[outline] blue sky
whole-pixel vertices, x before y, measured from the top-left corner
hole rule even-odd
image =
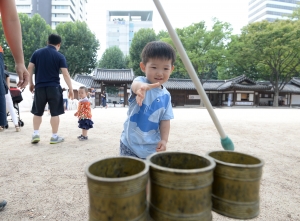
[[[229,22],[232,26],[234,33],[240,33],[240,29],[247,24],[247,12],[248,0],[187,0],[183,1],[177,0],[160,0],[161,3],[174,29],[175,28],[180,28],[188,26],[193,23],[196,23],[204,20],[209,28],[212,23],[212,18],[215,17],[224,22]],[[157,34],[161,30],[166,30],[165,26],[152,0],[88,0],[87,9],[87,23],[92,32],[95,33],[101,45],[101,48],[98,53],[98,59],[100,59],[102,54],[106,48],[106,10],[153,10],[153,28]]]

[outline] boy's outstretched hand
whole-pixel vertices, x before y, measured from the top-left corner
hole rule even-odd
[[[136,98],[137,104],[140,106],[142,106],[143,101],[145,97],[146,91],[150,90],[154,88],[160,87],[160,83],[159,82],[152,84],[148,84],[146,83],[142,84],[138,90],[136,92],[137,97]]]
[[[163,140],[159,141],[159,143],[157,145],[156,151],[159,152],[166,151],[166,146],[167,142],[164,140]]]

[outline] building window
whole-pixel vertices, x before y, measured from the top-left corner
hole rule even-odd
[[[64,14],[60,13],[62,14],[56,14],[55,18],[56,17],[69,17],[69,14]]]
[[[51,7],[54,9],[68,9],[68,6],[66,5],[56,5]]]
[[[249,101],[249,94],[245,93],[242,93],[241,96],[241,101]]]
[[[30,5],[19,5],[15,8],[20,9],[30,9]]]

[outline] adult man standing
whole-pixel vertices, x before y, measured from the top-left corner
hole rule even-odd
[[[91,88],[90,97],[91,95],[92,104],[92,108],[95,108],[95,94],[96,90],[93,88]]]
[[[73,99],[74,95],[70,76],[68,71],[65,57],[59,51],[61,44],[61,36],[54,34],[50,34],[48,38],[48,44],[46,47],[36,50],[31,57],[28,69],[30,76],[29,80],[30,84],[30,90],[34,95],[34,100],[31,113],[34,114],[33,121],[34,132],[33,133],[31,143],[38,143],[40,140],[39,128],[41,124],[45,106],[48,101],[50,107],[51,119],[50,121],[52,129],[52,136],[50,140],[50,144],[56,144],[64,141],[64,138],[57,135],[59,124],[59,115],[64,114],[64,110],[62,90],[60,83],[59,73],[61,69],[65,81],[69,88],[69,98]],[[34,71],[35,77],[35,84],[34,86],[32,77]]]

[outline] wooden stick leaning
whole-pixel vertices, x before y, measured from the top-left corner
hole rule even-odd
[[[186,69],[187,69],[188,73],[192,80],[198,92],[214,123],[220,135],[221,139],[221,143],[224,149],[227,150],[234,150],[234,145],[230,138],[226,135],[217,117],[207,96],[195,71],[192,65],[190,60],[187,55],[185,50],[177,34],[173,28],[162,6],[159,1],[160,0],[153,0],[155,5],[163,20],[167,28],[171,38],[176,48],[179,53],[182,60]]]

